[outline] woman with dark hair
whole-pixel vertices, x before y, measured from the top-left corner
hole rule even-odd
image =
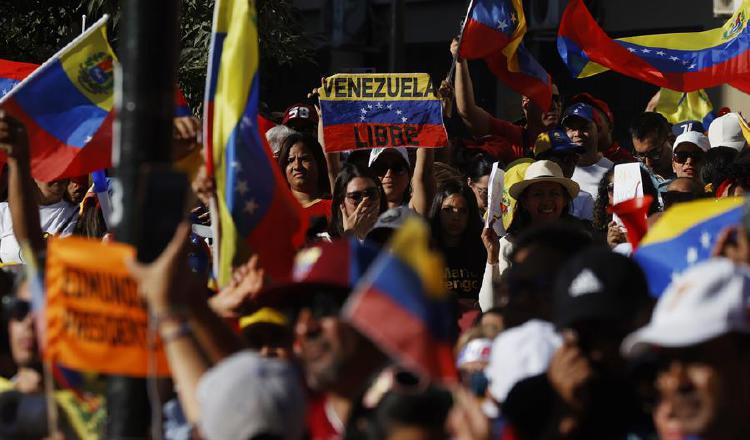
[[[463,330],[463,323],[471,324],[475,315],[479,313],[478,297],[483,269],[486,259],[486,251],[481,240],[482,223],[480,218],[475,195],[467,186],[455,181],[448,181],[436,194],[429,215],[434,243],[444,256],[446,266],[445,277],[448,287],[458,300],[459,322]],[[471,315],[464,317],[467,312]]]
[[[362,241],[375,223],[379,215],[387,209],[386,201],[380,181],[370,170],[352,163],[346,163],[336,178],[334,185],[329,233],[333,239],[348,234],[353,234]]]
[[[464,171],[467,181],[469,187],[475,195],[481,218],[484,218],[488,205],[488,190],[490,175],[492,171],[493,161],[489,156],[483,153],[478,153],[468,163]]]
[[[614,189],[614,169],[607,172],[603,177],[598,186],[597,197],[594,208],[593,232],[596,236],[606,239],[607,244],[611,247],[615,247],[619,244],[628,242],[624,229],[613,220],[612,214],[607,211],[612,204]],[[648,217],[660,211],[659,194],[647,170],[641,164],[641,176],[643,193],[651,196],[654,200],[651,205],[648,212]]]
[[[313,135],[296,133],[288,136],[284,141],[279,152],[278,163],[286,179],[288,185],[292,193],[302,206],[309,218],[324,217],[330,220],[331,206],[327,164],[322,148]]]
[[[429,148],[417,148],[414,157],[413,165],[407,148],[402,147],[376,148],[371,149],[367,167],[380,179],[389,209],[405,205],[421,215],[427,214],[435,192],[435,180],[432,170],[434,162],[434,152]]]

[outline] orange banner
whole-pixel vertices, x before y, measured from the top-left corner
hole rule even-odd
[[[160,341],[155,345],[156,367],[154,372],[149,372],[148,313],[138,291],[136,282],[131,278],[125,265],[125,259],[135,256],[135,250],[129,245],[114,243],[105,244],[99,241],[76,237],[54,238],[49,239],[47,254],[45,315],[47,324],[44,340],[44,351],[46,359],[72,369],[128,376],[145,377],[150,373],[165,376],[169,375],[168,364]]]

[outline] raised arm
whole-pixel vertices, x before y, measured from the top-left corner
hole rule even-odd
[[[8,157],[8,201],[15,236],[22,249],[28,248],[33,254],[33,258],[37,259],[44,247],[43,235],[40,224],[38,203],[36,199],[38,193],[38,189],[31,176],[30,161],[28,138],[25,128],[20,122],[6,115],[4,111],[0,109],[0,150],[5,151]]]
[[[479,137],[489,134],[491,115],[475,104],[473,86],[469,72],[468,63],[457,55],[458,49],[458,41],[454,39],[451,45],[451,53],[456,59],[455,82],[455,90],[456,108],[465,125],[473,135]]]
[[[411,199],[409,205],[412,209],[423,216],[427,216],[433,200],[436,190],[436,183],[433,172],[434,156],[434,150],[431,148],[418,148],[416,154],[416,160],[413,175],[411,180],[412,190]]]

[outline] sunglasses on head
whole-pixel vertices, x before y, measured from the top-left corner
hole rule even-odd
[[[387,174],[388,170],[397,175],[401,175],[405,174],[408,170],[406,165],[402,162],[384,162],[378,163],[376,162],[372,167],[373,172],[379,177],[383,177]]]
[[[364,198],[368,198],[373,199],[379,195],[378,189],[375,187],[371,187],[365,189],[361,191],[354,191],[346,193],[346,198],[352,200],[355,204],[359,204]]]
[[[3,310],[6,318],[10,320],[11,319],[18,321],[22,321],[27,317],[31,310],[31,303],[28,301],[13,297],[3,297],[2,302]]]
[[[702,162],[705,154],[701,151],[680,151],[673,154],[673,161],[679,164],[683,164],[687,161],[689,157],[694,162]]]

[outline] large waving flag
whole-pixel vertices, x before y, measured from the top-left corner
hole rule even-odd
[[[633,256],[645,273],[652,294],[659,297],[672,280],[685,270],[699,262],[707,260],[710,256],[719,234],[725,227],[741,223],[744,198],[707,199],[678,204],[667,210],[657,222],[651,227]]]
[[[528,97],[545,110],[551,106],[552,84],[550,76],[525,47],[522,41],[527,28],[521,0],[472,0],[462,34],[459,55],[466,59],[484,59],[492,73],[514,90]]]
[[[429,75],[425,73],[405,74],[338,74],[327,78],[319,91],[325,142],[327,152],[390,147],[442,147],[449,144],[443,122],[441,102],[434,90]]]
[[[258,71],[259,57],[256,9],[252,0],[218,0],[215,4],[212,42],[207,81],[204,128],[207,147],[207,169],[216,180],[220,224],[219,257],[219,281],[221,286],[230,279],[232,267],[245,261],[253,251],[259,255],[260,262],[269,275],[278,280],[289,276],[296,247],[302,243],[306,226],[300,205],[292,196],[270,151],[260,140],[257,126],[259,83]]]
[[[390,252],[382,252],[368,270],[345,305],[344,315],[348,321],[386,353],[403,365],[432,378],[451,382],[457,379],[452,347],[455,339],[456,317],[452,302],[446,289],[443,276],[444,266],[440,255],[429,249],[429,228],[421,219],[413,218],[407,220],[396,233],[389,244]]]
[[[659,93],[659,99],[654,111],[663,115],[670,123],[674,124],[686,121],[700,121],[705,129],[707,130],[710,124],[716,117],[711,100],[703,89],[692,92],[681,92],[670,90],[662,87]]]
[[[0,99],[7,94],[19,83],[40,66],[35,64],[18,62],[0,59]]]
[[[64,177],[78,176],[111,166],[111,124],[113,117],[113,64],[116,59],[106,37],[106,22],[108,17],[104,16],[13,88],[0,101],[0,106],[24,124],[29,136],[32,174],[37,180],[50,181]]]
[[[662,87],[685,92],[716,86],[727,83],[745,92],[750,92],[750,81],[747,77],[750,72],[750,31],[747,26],[750,9],[750,2],[745,0],[732,17],[720,28],[701,32],[664,34],[630,37],[613,40],[600,28],[586,7],[583,0],[570,0],[561,20],[557,42],[558,50],[563,60],[574,77],[583,78],[611,69],[625,75]]]

